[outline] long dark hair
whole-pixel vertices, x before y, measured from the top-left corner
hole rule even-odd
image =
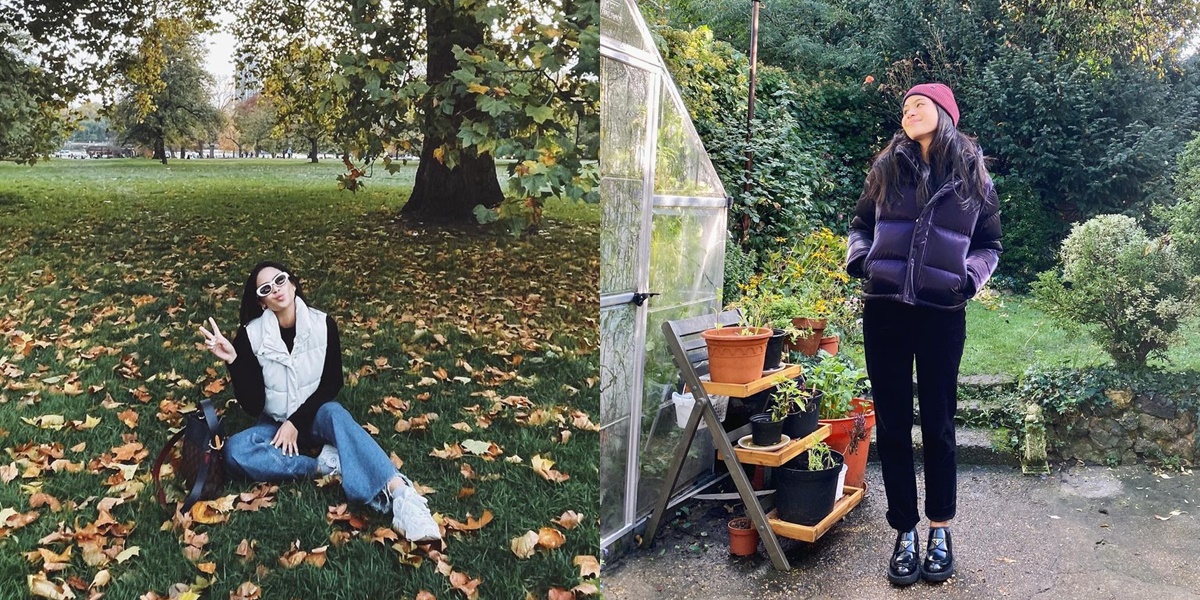
[[[902,129],[896,133],[888,144],[875,158],[868,174],[863,195],[878,204],[891,200],[904,181],[915,183],[918,203],[923,206],[938,190],[932,189],[934,179],[945,182],[952,178],[959,181],[958,195],[962,204],[982,202],[991,180],[982,151],[975,139],[958,130],[947,112],[938,106],[938,125],[930,142],[928,163],[923,159],[919,143],[909,138]]]
[[[256,318],[260,317],[265,310],[261,304],[261,300],[257,295],[257,276],[262,269],[272,267],[284,272],[288,273],[290,282],[294,284],[297,297],[304,299],[300,278],[296,273],[279,262],[271,261],[262,261],[253,267],[244,283],[239,316],[241,325],[244,326]]]

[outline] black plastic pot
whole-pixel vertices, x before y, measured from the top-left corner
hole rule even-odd
[[[820,406],[810,404],[808,408],[805,412],[796,412],[790,413],[784,421],[783,434],[788,435],[792,439],[800,439],[810,434],[816,430],[818,426],[819,411],[816,409]]]
[[[832,512],[836,499],[838,478],[845,458],[837,451],[832,452],[836,464],[832,468],[815,471],[808,470],[808,450],[777,469],[775,474],[776,494],[776,503],[779,518],[784,521],[809,526],[815,525]]]
[[[764,363],[764,371],[776,369],[780,366],[786,333],[783,329],[773,329],[773,333],[768,341]]]
[[[784,421],[772,421],[770,413],[760,413],[754,415],[750,418],[752,438],[752,442],[756,445],[761,446],[768,446],[780,443]]]

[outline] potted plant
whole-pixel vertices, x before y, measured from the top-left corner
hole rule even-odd
[[[837,483],[844,460],[844,456],[822,441],[781,466],[776,473],[776,497],[777,515],[781,520],[808,526],[816,525],[832,511],[837,499]]]
[[[759,446],[771,446],[779,443],[781,438],[785,420],[789,411],[789,405],[784,402],[774,401],[771,405],[770,412],[756,414],[750,417],[753,444]]]
[[[790,321],[775,317],[776,306],[782,303],[786,303],[786,298],[764,286],[757,286],[745,294],[736,302],[729,307],[738,309],[757,325],[772,328],[772,334],[768,341],[763,367],[764,372],[778,369],[781,365],[786,338],[795,331],[790,325]]]
[[[787,435],[792,439],[800,439],[815,431],[818,425],[818,413],[820,397],[804,386],[802,380],[781,377],[777,377],[775,387],[772,396],[775,402],[788,406],[788,415],[784,420],[783,433]]]
[[[727,523],[730,536],[730,553],[737,556],[746,556],[753,555],[757,550],[759,538],[758,533],[750,518],[745,516],[732,519]]]
[[[840,343],[840,336],[837,332],[836,325],[829,323],[824,330],[823,334],[819,341],[818,350],[827,352],[834,355],[838,354]]]
[[[711,381],[715,382],[739,384],[748,383],[760,378],[762,374],[767,342],[773,333],[771,329],[759,325],[750,313],[742,312],[742,322],[732,327],[720,327],[700,332],[707,345],[709,364],[709,373]]]
[[[848,470],[845,484],[854,487],[863,487],[866,462],[869,451],[870,435],[875,423],[873,403],[863,397],[871,387],[865,371],[854,367],[848,357],[821,353],[818,362],[807,370],[807,381],[809,386],[822,392],[819,422],[831,424],[831,433],[824,441],[844,455]]]

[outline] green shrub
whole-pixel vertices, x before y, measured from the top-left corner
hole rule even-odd
[[[757,254],[753,251],[746,252],[735,240],[727,240],[725,253],[722,303],[727,304],[735,302],[743,296],[743,286],[747,284],[753,275],[757,261]]]
[[[1183,408],[1200,409],[1200,372],[1194,371],[1175,372],[1152,368],[1129,370],[1109,365],[1083,368],[1069,368],[1034,366],[1028,368],[1018,383],[1017,396],[1023,402],[1037,402],[1048,416],[1074,414],[1085,408],[1098,408],[1113,405],[1106,393],[1109,389],[1130,390],[1137,395],[1160,395],[1171,399]]]
[[[1053,207],[1043,200],[1040,196],[1024,179],[1017,175],[993,177],[1003,210],[1002,219],[1004,251],[994,281],[1008,286],[1023,293],[1039,273],[1053,268],[1056,262],[1054,249],[1065,236],[1065,232]]]
[[[1176,176],[1174,190],[1178,200],[1176,204],[1165,211],[1172,241],[1181,255],[1189,264],[1189,271],[1194,275],[1200,275],[1200,133],[1187,144],[1184,151],[1178,157],[1178,170]]]
[[[1101,215],[1085,223],[1075,225],[1060,250],[1061,270],[1044,271],[1034,285],[1034,294],[1040,304],[1069,331],[1085,325],[1090,336],[1121,366],[1145,366],[1147,357],[1152,353],[1160,355],[1179,337],[1177,331],[1181,321],[1195,313],[1197,306],[1196,294],[1200,289],[1196,278],[1188,275],[1184,263],[1171,244],[1161,239],[1151,239],[1132,218],[1120,215]]]

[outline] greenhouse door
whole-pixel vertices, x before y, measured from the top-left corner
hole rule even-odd
[[[601,0],[601,181],[602,213],[600,315],[601,346],[600,529],[604,547],[629,533],[651,506],[680,435],[670,394],[678,376],[661,333],[662,321],[707,313],[717,308],[722,276],[727,207],[725,194],[679,96],[631,0]],[[676,490],[683,490],[712,468],[711,442],[697,440]]]

